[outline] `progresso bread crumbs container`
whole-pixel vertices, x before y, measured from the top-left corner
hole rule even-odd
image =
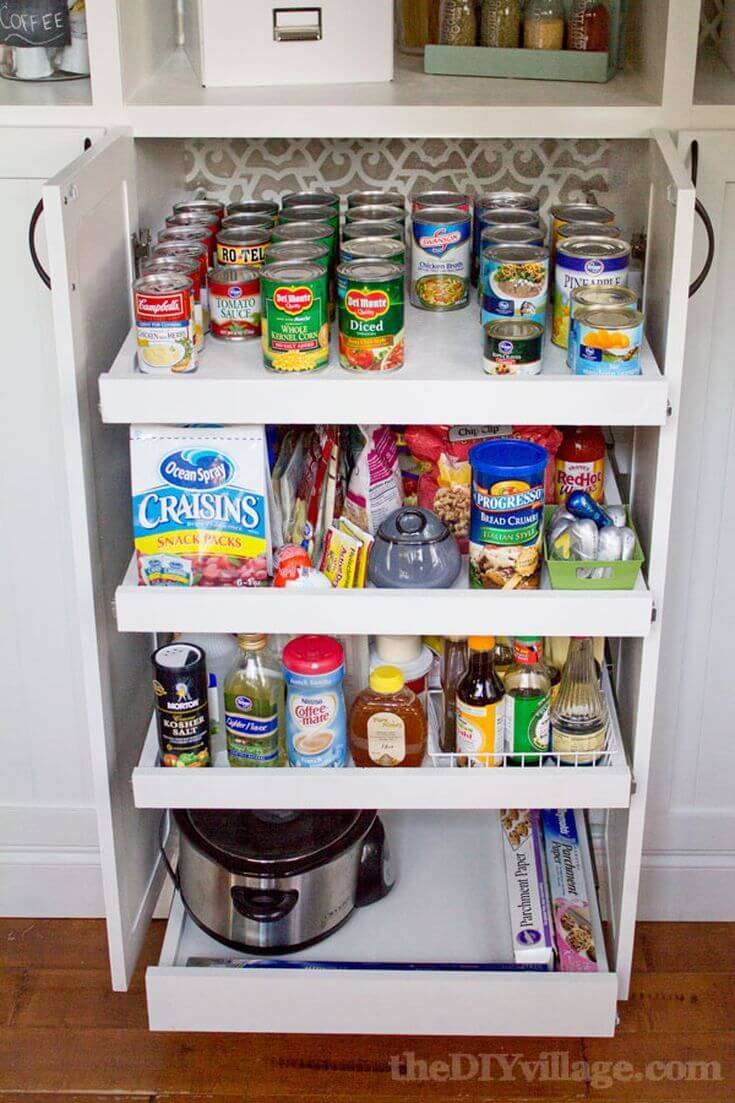
[[[552,340],[559,347],[568,348],[571,292],[577,287],[591,285],[627,286],[631,252],[630,245],[621,239],[603,238],[578,238],[567,241],[560,240],[557,244],[553,306]]]
[[[413,214],[411,268],[411,302],[419,308],[437,312],[463,308],[468,304],[471,272],[471,213],[457,208],[417,208]]]
[[[549,268],[549,250],[543,246],[517,245],[498,245],[484,250],[481,284],[481,319],[483,324],[499,319],[525,318],[545,325],[548,296]]]
[[[210,298],[210,316],[211,336],[219,340],[240,341],[261,335],[261,313],[260,280],[257,270],[244,266],[216,267],[210,274],[209,292]]]
[[[400,266],[379,260],[355,260],[339,265],[338,272],[339,352],[341,365],[349,370],[361,372],[391,372],[404,364],[404,287],[403,270]]]
[[[259,268],[265,261],[267,250],[272,238],[272,230],[265,226],[243,226],[221,229],[217,236],[216,256],[219,266],[243,266]]]
[[[490,321],[484,325],[484,365],[486,373],[492,375],[536,375],[541,372],[544,334],[544,325],[534,321],[518,318],[518,319]]]
[[[196,370],[196,357],[193,309],[194,287],[192,280],[180,273],[152,273],[138,278],[133,282],[133,303],[137,340],[139,370],[145,374],[185,374]]]
[[[575,357],[574,370],[577,375],[635,376],[641,374],[640,353],[643,336],[643,315],[636,310],[586,309],[578,312],[576,318]]]
[[[265,367],[277,372],[288,373],[313,371],[327,364],[329,359],[328,281],[327,270],[318,263],[280,261],[263,267],[260,273],[262,310],[262,343]]]
[[[342,263],[357,260],[376,259],[405,267],[405,245],[393,238],[367,237],[366,238],[350,239],[344,240],[341,246],[340,254]]]
[[[468,453],[472,472],[470,538],[470,587],[481,589],[538,589],[540,581],[543,539],[544,483],[548,454],[546,449],[532,442],[503,438],[476,444]]]
[[[590,309],[598,309],[618,311],[623,310],[638,310],[638,295],[630,288],[619,286],[597,286],[593,285],[575,288],[572,292],[570,303],[570,319],[569,338],[567,352],[567,366],[574,372],[575,360],[576,326],[576,316],[580,311]]]

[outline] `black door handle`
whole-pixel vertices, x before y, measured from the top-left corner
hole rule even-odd
[[[700,199],[695,197],[695,211],[703,223],[707,237],[707,255],[701,271],[689,287],[689,298],[693,297],[700,289],[709,275],[714,261],[716,245],[714,229],[710,216]],[[697,182],[699,149],[697,140],[691,143],[690,152],[692,169],[691,170],[692,181],[695,186]]]
[[[31,258],[35,269],[40,278],[49,290],[51,288],[51,279],[41,263],[37,253],[35,238],[36,228],[44,209],[43,201],[41,198],[34,209],[30,220],[28,241]]]

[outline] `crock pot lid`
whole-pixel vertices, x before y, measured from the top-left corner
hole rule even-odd
[[[235,872],[245,872],[244,867],[257,867],[259,873],[268,874],[271,867],[311,867],[325,863],[350,844],[369,826],[375,814],[351,810],[334,811],[306,810],[291,812],[259,810],[188,810],[176,814],[179,826],[193,844],[224,867]]]

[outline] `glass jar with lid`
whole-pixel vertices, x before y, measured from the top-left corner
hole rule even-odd
[[[396,32],[398,49],[407,54],[422,55],[426,45],[438,43],[439,12],[440,0],[396,0]]]
[[[563,0],[528,0],[524,10],[524,47],[530,49],[561,50],[564,46],[565,20],[565,12]]]
[[[51,81],[81,79],[89,76],[90,72],[87,33],[85,0],[67,0],[61,3],[53,0],[38,0],[32,5],[28,5],[36,19],[30,20],[30,13],[24,14],[23,5],[10,7],[0,27],[0,75],[6,79],[22,81]]]
[[[480,44],[485,47],[506,48],[515,48],[519,46],[521,17],[521,0],[482,0],[480,12]]]
[[[455,46],[476,46],[478,39],[478,21],[477,0],[441,0],[439,15],[439,41],[442,45]]]
[[[568,46],[569,50],[592,52],[608,52],[610,47],[611,16],[607,0],[572,0],[568,23]]]

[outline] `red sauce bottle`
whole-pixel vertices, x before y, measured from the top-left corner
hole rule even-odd
[[[605,440],[602,432],[598,427],[580,426],[564,428],[564,439],[557,453],[555,463],[555,499],[557,503],[564,503],[570,494],[577,490],[585,491],[596,501],[602,503],[604,495],[605,463]]]
[[[573,0],[568,29],[568,48],[572,50],[594,52],[607,52],[610,48],[610,13],[605,0]]]

